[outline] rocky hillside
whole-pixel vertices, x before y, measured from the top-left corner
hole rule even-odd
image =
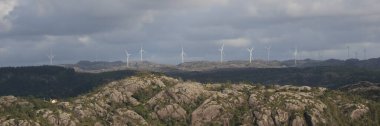
[[[380,83],[372,83],[367,81],[364,81],[353,84],[344,86],[340,88],[339,89],[345,92],[347,92],[351,94],[354,94],[362,96],[368,99],[371,99],[376,101],[380,101]]]
[[[111,125],[115,126],[134,125],[192,125],[196,126],[211,125],[243,125],[247,126],[254,125],[264,126],[277,125],[290,125],[294,126],[309,125],[380,125],[379,117],[380,113],[380,106],[377,102],[370,101],[353,96],[349,96],[344,93],[337,91],[332,91],[325,88],[313,88],[305,86],[301,87],[271,85],[273,86],[264,86],[248,84],[202,84],[195,82],[186,82],[164,76],[147,74],[138,76],[130,77],[119,81],[115,81],[98,88],[88,94],[65,100],[51,101],[53,102],[32,98],[22,98],[10,96],[6,96],[0,97],[0,125],[5,126],[15,125],[26,126],[34,126],[57,125],[63,126],[88,125],[102,126]]]

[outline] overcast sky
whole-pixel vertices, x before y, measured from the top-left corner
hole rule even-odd
[[[249,55],[247,47],[255,47],[254,58],[264,59],[266,55],[265,46],[272,46],[271,56],[273,59],[284,60],[292,58],[294,47],[298,46],[301,58],[318,58],[318,52],[325,59],[330,58],[347,59],[347,46],[350,46],[351,57],[355,57],[356,51],[358,58],[364,58],[363,49],[367,49],[367,57],[378,57],[380,53],[380,0],[375,0],[0,0],[0,66],[37,65],[48,64],[48,56],[50,48],[53,52],[55,64],[74,63],[80,60],[101,60],[108,61],[125,60],[124,49],[128,49],[132,55],[130,60],[139,60],[138,50],[142,45],[145,51],[144,59],[154,62],[176,64],[180,62],[180,54],[182,45],[186,53],[186,61],[203,60],[218,60],[221,43],[225,43],[225,60],[247,60]]]

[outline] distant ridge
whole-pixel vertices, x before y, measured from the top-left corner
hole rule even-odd
[[[132,61],[129,63],[129,67],[127,67],[126,63],[121,61],[115,61],[111,62],[105,61],[79,61],[78,63],[74,64],[66,64],[62,65],[62,66],[70,68],[74,68],[76,71],[81,72],[97,73],[110,71],[129,70],[139,70],[154,71],[161,72],[166,71],[166,70],[171,68],[175,68],[175,66],[171,65],[159,64],[151,62],[146,61],[140,62]]]
[[[144,70],[158,72],[186,71],[203,71],[219,69],[232,68],[279,68],[294,67],[294,60],[276,61],[276,60],[268,62],[261,60],[255,60],[249,63],[249,61],[239,60],[235,60],[233,61],[226,61],[222,63],[215,61],[198,61],[186,62],[176,65],[159,64],[157,63],[147,61],[139,62],[134,61],[130,62],[130,67],[128,68],[125,62],[119,61],[108,62],[106,61],[81,61],[75,64],[65,64],[61,66],[72,68],[79,72],[85,72],[96,73],[109,71],[126,70]],[[378,70],[380,70],[380,58],[374,58],[366,60],[351,59],[345,60],[332,59],[324,60],[313,60],[311,59],[297,60],[297,67],[305,68],[305,67],[328,66],[347,66]]]

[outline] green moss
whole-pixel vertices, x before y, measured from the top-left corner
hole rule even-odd
[[[80,120],[80,125],[83,126],[93,126],[97,121],[90,118],[85,118]]]
[[[232,119],[228,120],[230,121],[230,125],[236,126],[238,125],[242,125],[244,120],[245,114],[250,113],[251,113],[251,111],[248,103],[245,103],[240,106],[242,107],[232,108],[233,109],[232,113],[233,115]]]
[[[149,118],[149,115],[152,111],[148,108],[143,105],[140,104],[140,105],[132,107],[133,110],[145,119]]]
[[[144,89],[140,89],[131,96],[136,99],[140,102],[145,102],[147,101],[155,95],[159,93],[159,92],[163,90],[163,89],[159,87],[156,85],[152,85],[149,87]]]

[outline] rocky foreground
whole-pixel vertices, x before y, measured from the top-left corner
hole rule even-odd
[[[150,75],[137,76],[114,82],[105,85],[87,94],[70,99],[64,100],[60,100],[52,102],[34,98],[20,98],[12,96],[6,96],[0,97],[0,126],[11,126],[15,125],[26,126],[43,126],[47,125],[62,126],[90,125],[101,126],[112,125],[116,126],[135,125],[193,125],[197,126],[208,125],[243,125],[247,126],[254,125],[264,126],[279,125],[290,125],[294,126],[313,125],[380,125],[378,117],[374,112],[378,112],[380,108],[375,106],[377,103],[354,96],[349,96],[341,92],[328,90],[324,88],[285,86],[263,86],[248,84],[202,84],[194,82],[186,82],[164,76],[148,74]]]

